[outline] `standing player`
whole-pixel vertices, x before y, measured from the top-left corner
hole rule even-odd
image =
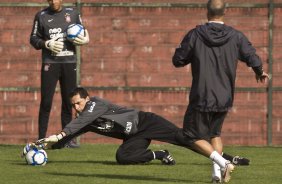
[[[76,52],[74,44],[79,45],[87,44],[89,41],[89,36],[86,28],[84,36],[81,35],[76,38],[73,43],[66,39],[66,33],[67,27],[71,24],[82,24],[81,19],[77,10],[73,8],[63,7],[62,0],[47,0],[49,7],[37,13],[35,16],[34,22],[30,38],[30,43],[36,50],[42,49],[41,87],[41,100],[39,114],[39,119],[38,123],[39,127],[39,139],[46,137],[50,112],[57,82],[59,80],[62,101],[61,112],[61,122],[63,128],[72,120],[72,108],[68,96],[71,90],[76,87]],[[69,147],[77,147],[76,143],[70,142]]]
[[[74,137],[87,132],[94,132],[103,135],[124,140],[122,144],[117,151],[116,155],[116,159],[119,164],[135,164],[148,162],[154,159],[161,160],[162,163],[168,165],[174,165],[175,161],[169,152],[165,150],[152,151],[147,148],[152,140],[156,140],[170,143],[190,149],[189,143],[183,135],[181,129],[162,117],[153,113],[140,111],[136,109],[122,107],[97,97],[89,97],[88,92],[83,88],[79,87],[79,88],[74,89],[70,96],[73,107],[79,115],[77,119],[72,120],[59,134],[50,136],[36,142],[40,144],[42,143],[44,148],[63,148],[65,143],[74,138]],[[249,160],[242,158],[238,158],[239,164],[240,164]],[[28,151],[29,146],[34,144],[28,144],[24,149],[24,155]],[[231,160],[236,157],[229,156]]]
[[[225,4],[224,0],[209,0],[207,4],[207,13],[208,23],[197,27],[193,29],[185,36],[180,45],[176,50],[172,60],[175,67],[182,67],[191,64],[193,80],[189,100],[189,104],[185,114],[183,127],[184,133],[189,139],[196,150],[213,161],[213,173],[212,180],[215,182],[228,182],[230,179],[230,173],[235,167],[221,156],[223,146],[220,138],[222,125],[228,111],[233,106],[236,71],[238,60],[245,62],[250,67],[254,70],[257,81],[264,82],[269,76],[263,70],[261,59],[256,54],[256,50],[243,33],[229,26],[225,25],[223,21],[225,13]],[[226,172],[220,172],[224,167]]]

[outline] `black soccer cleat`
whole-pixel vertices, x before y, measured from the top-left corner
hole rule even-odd
[[[67,143],[65,144],[65,148],[79,148],[80,146],[80,144],[74,139],[71,140]]]
[[[232,158],[232,163],[235,165],[239,165],[237,166],[242,165],[240,166],[246,165],[244,166],[249,165],[250,160],[246,158],[238,156],[234,156],[233,160]]]
[[[175,165],[176,163],[172,156],[168,151],[169,150],[164,150],[165,154],[161,161],[163,163],[161,164],[168,165]]]

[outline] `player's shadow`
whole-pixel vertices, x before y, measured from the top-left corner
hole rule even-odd
[[[53,161],[48,161],[48,164],[57,163],[74,163],[89,164],[95,164],[110,165],[116,165],[118,164],[114,161],[90,161],[92,160],[88,161],[90,160],[84,161],[78,161],[80,160],[76,161],[72,161],[66,160],[67,161],[63,160],[51,160]]]
[[[48,164],[49,165],[53,163],[75,163],[78,164],[76,163],[80,164],[78,163],[85,164],[95,164],[110,165],[119,165],[114,161],[48,161],[47,165]],[[27,165],[25,161],[20,161],[8,160],[6,161],[11,163],[9,164],[15,165],[17,165],[21,166],[19,165],[25,166]]]
[[[164,178],[149,176],[131,175],[113,174],[94,174],[76,173],[58,173],[50,172],[46,174],[48,174],[56,176],[60,176],[81,177],[90,177],[101,178],[109,180],[111,179],[130,180],[138,180],[142,181],[159,182],[168,182],[177,183],[181,182],[186,183],[191,183],[196,182],[207,183],[209,182],[191,180],[183,179]]]
[[[28,164],[24,161],[14,161],[8,160],[10,161],[6,161],[8,162],[12,165],[25,166]]]
[[[72,163],[81,164],[79,163],[84,164],[92,164],[90,165],[94,164],[107,165],[121,165],[119,164],[115,161],[107,161],[103,160],[105,161],[99,160],[98,161],[92,160],[86,160],[82,161],[80,160],[75,161],[71,160],[73,161],[65,160],[51,160],[53,161],[48,161],[48,164],[57,163],[68,163],[66,164]],[[141,164],[143,163],[138,164],[139,166],[146,165],[162,165],[158,162],[151,162],[149,163],[145,163]],[[177,165],[188,165],[185,163],[177,163]]]

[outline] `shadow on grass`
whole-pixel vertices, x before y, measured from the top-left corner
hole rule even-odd
[[[74,163],[89,164],[93,164],[110,165],[120,165],[122,164],[118,164],[116,161],[105,161],[97,160],[99,161],[91,160],[85,160],[81,161],[81,160],[76,161],[62,160],[53,161],[55,160],[51,161],[48,161],[49,164],[56,163]],[[147,163],[133,164],[128,164],[131,165],[136,165],[140,166],[145,165],[153,165],[164,166],[168,166],[166,165],[162,165],[159,161],[159,163],[156,161]],[[177,165],[189,165],[186,163],[177,163]]]
[[[118,165],[117,162],[113,161],[99,161],[85,160],[81,161],[81,160],[76,161],[66,160],[58,160],[54,161],[54,160],[52,161],[48,161],[48,164],[57,163],[74,163],[89,164],[96,164],[111,165]]]
[[[118,164],[114,161],[48,161],[47,165],[48,164],[59,163],[59,164],[61,163],[65,164],[64,163],[68,164],[66,163],[74,163],[89,164],[96,164],[111,165],[120,165]],[[22,161],[6,160],[8,162],[13,165],[27,165],[25,160],[23,159]]]
[[[10,163],[13,165],[26,166],[27,164],[25,160],[24,160],[20,162],[16,162],[14,161]]]
[[[125,166],[120,164],[119,164],[115,161],[102,161],[82,160],[84,161],[79,160],[75,161],[67,160],[52,160],[47,162],[48,165],[53,164],[73,164],[71,163],[78,164],[95,164],[104,165],[121,166]],[[154,165],[158,166],[171,167],[171,166],[164,165],[160,163],[156,162],[148,162],[150,163],[131,164],[134,165],[143,166]],[[26,165],[26,163],[24,159],[21,160],[23,161],[5,160],[8,162],[13,165]],[[177,165],[188,165],[190,164],[184,163],[177,163]],[[207,165],[205,164],[201,164],[193,163],[193,165]]]
[[[190,180],[182,179],[164,178],[155,177],[149,176],[131,175],[112,174],[94,174],[76,173],[58,173],[50,172],[46,174],[48,174],[56,176],[61,176],[68,177],[66,176],[79,177],[91,177],[107,179],[109,180],[110,179],[129,180],[137,180],[142,181],[161,182],[170,182],[177,183],[181,182],[185,183],[198,182],[204,183],[208,183],[210,182],[200,181]]]
[[[18,148],[22,146],[23,145],[14,145],[4,144],[0,144],[0,148]]]

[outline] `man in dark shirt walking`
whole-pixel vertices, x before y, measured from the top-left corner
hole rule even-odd
[[[81,20],[80,15],[77,10],[73,8],[63,7],[62,0],[47,0],[49,7],[38,12],[35,16],[34,22],[30,38],[30,43],[36,50],[42,49],[41,85],[41,99],[38,124],[39,134],[39,139],[46,137],[50,112],[51,111],[52,101],[57,83],[59,80],[62,101],[61,112],[61,119],[62,127],[64,127],[72,120],[72,108],[68,96],[71,90],[76,87],[76,54],[75,45],[83,45],[89,43],[89,37],[86,29],[84,35],[80,35],[72,42],[68,41],[66,37],[66,31],[68,26],[72,24],[81,24]],[[77,145],[71,144],[72,147]]]
[[[225,4],[224,0],[209,0],[207,4],[207,11],[208,23],[199,26],[189,31],[182,41],[180,45],[176,50],[172,60],[175,67],[182,67],[191,64],[192,74],[193,79],[189,99],[189,104],[184,117],[184,123],[183,127],[184,135],[188,137],[190,142],[196,150],[213,161],[213,174],[212,178],[213,182],[228,182],[230,179],[230,174],[235,167],[221,156],[223,145],[220,137],[222,125],[228,110],[233,106],[236,71],[238,60],[245,62],[250,67],[254,70],[258,82],[265,82],[269,75],[263,71],[262,63],[260,59],[256,54],[256,50],[243,33],[231,27],[224,24],[223,20],[225,13]]]

